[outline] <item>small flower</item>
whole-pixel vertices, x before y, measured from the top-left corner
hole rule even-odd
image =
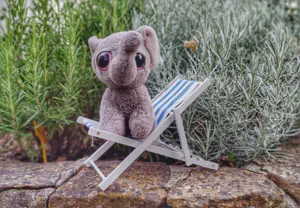
[[[297,1],[293,1],[295,2],[291,2],[289,5],[289,8],[294,9],[298,8],[298,6]]]
[[[295,2],[286,3],[287,11],[288,14],[295,15],[297,14],[298,5],[297,1],[293,1]]]
[[[195,52],[197,48],[197,44],[195,40],[190,40],[192,41],[184,41],[184,47],[191,49],[194,53]]]

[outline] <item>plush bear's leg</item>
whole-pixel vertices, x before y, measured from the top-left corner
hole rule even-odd
[[[111,108],[106,108],[100,111],[100,129],[106,131],[113,133],[118,135],[125,136],[126,133],[125,118],[119,111],[110,107]]]
[[[137,109],[131,114],[129,121],[129,127],[133,138],[138,139],[142,139],[148,136],[152,130],[153,128],[154,116],[152,113],[152,111],[148,112],[143,110]]]

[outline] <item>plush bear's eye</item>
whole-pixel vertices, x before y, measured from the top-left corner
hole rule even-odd
[[[137,53],[135,57],[136,65],[137,65],[137,69],[141,69],[144,68],[145,62],[145,58],[142,54],[138,53]]]
[[[98,67],[100,70],[104,70],[104,71],[108,69],[108,66],[111,59],[111,53],[109,52],[101,52],[97,57],[97,58],[96,62]]]

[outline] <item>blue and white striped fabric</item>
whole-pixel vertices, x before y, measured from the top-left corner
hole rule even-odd
[[[164,119],[168,116],[170,112],[187,98],[194,90],[200,83],[195,81],[191,81],[178,79],[170,86],[158,97],[153,101],[153,108],[156,118],[156,123],[157,125]]]
[[[87,126],[88,130],[89,129],[92,127],[94,127],[92,123],[91,123],[86,120],[84,120],[84,125]]]

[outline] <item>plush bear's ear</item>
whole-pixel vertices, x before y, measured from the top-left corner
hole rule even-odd
[[[93,54],[97,47],[99,39],[95,36],[92,37],[91,36],[88,40],[88,44],[90,49],[91,54]]]
[[[152,27],[146,26],[142,26],[136,30],[138,32],[142,34],[144,39],[144,44],[150,55],[151,61],[150,68],[153,69],[157,67],[159,63],[160,59],[160,51],[158,39],[156,33]]]

